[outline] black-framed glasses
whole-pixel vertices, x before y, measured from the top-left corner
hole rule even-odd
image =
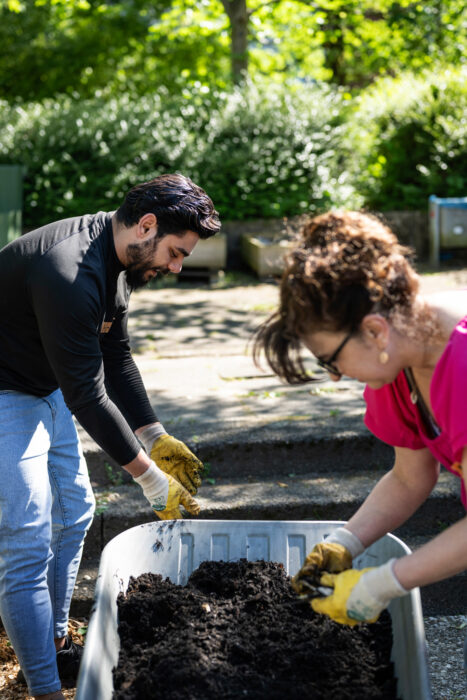
[[[329,359],[330,360],[324,360],[319,357],[316,358],[318,366],[324,369],[328,372],[337,376],[342,376],[342,373],[338,369],[335,364],[339,354],[342,350],[346,344],[353,335],[353,331],[347,335]]]

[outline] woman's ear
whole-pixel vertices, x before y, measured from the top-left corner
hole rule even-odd
[[[378,349],[383,350],[386,348],[389,338],[389,325],[386,319],[382,316],[378,314],[369,314],[363,318],[360,326],[362,334],[367,340],[376,345]]]
[[[157,220],[156,216],[152,212],[148,212],[140,218],[137,228],[137,237],[142,240],[148,240],[155,236],[157,232]]]

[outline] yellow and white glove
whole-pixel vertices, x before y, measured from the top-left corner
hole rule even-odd
[[[135,477],[134,481],[140,485],[144,494],[156,515],[162,520],[179,519],[183,518],[180,508],[181,504],[191,515],[197,515],[201,508],[184,487],[175,479],[158,468],[153,461],[148,468],[140,477]]]
[[[353,626],[362,622],[373,623],[377,620],[382,610],[389,604],[392,599],[405,595],[409,592],[401,586],[393,570],[396,559],[392,558],[384,565],[361,570],[349,569],[337,574],[324,573],[321,577],[320,585],[334,588],[333,593],[326,597],[312,599],[310,604],[314,611],[328,616],[338,623]]]
[[[306,593],[309,588],[309,584],[319,585],[322,572],[338,573],[351,567],[353,559],[364,551],[364,547],[359,538],[344,527],[335,529],[323,542],[317,544],[306,558],[302,567],[292,579],[291,585],[298,594]]]
[[[204,465],[189,449],[183,442],[167,434],[161,423],[157,423],[147,427],[138,436],[150,458],[155,461],[159,468],[176,479],[190,494],[195,495],[201,483],[201,475],[204,469]]]

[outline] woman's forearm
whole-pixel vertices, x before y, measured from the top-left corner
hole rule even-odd
[[[430,541],[411,554],[401,558],[395,563],[394,572],[401,585],[408,590],[414,587],[427,585],[447,578],[467,569],[467,548],[465,544],[467,540],[467,516],[445,530]]]
[[[396,461],[393,469],[382,477],[357,511],[348,522],[346,526],[351,532],[357,536],[366,547],[387,533],[395,529],[405,522],[420,506],[428,497],[435,485],[439,475],[439,466],[426,450],[415,452],[406,449],[396,448]]]

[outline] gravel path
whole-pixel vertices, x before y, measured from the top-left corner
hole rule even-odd
[[[463,650],[464,638],[467,633],[467,615],[424,617],[425,631],[428,647],[429,672],[432,689],[433,700],[463,700],[467,698],[466,684],[464,679],[463,662]]]

